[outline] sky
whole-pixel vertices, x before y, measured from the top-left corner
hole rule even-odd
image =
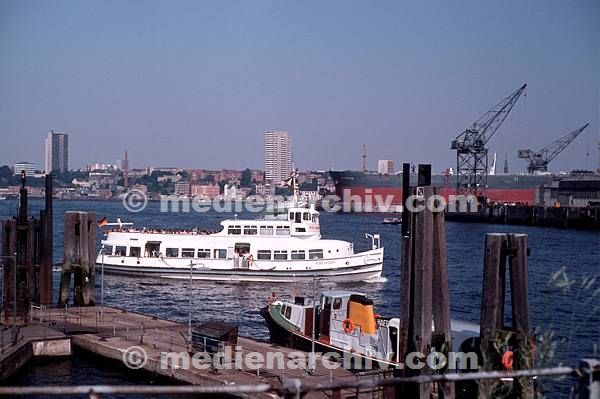
[[[183,1],[2,1],[0,8],[0,165],[26,160],[43,167],[43,141],[50,129],[69,133],[70,168],[84,168],[87,163],[114,163],[128,149],[131,166],[179,166],[189,168],[264,168],[264,131],[273,129],[288,130],[292,138],[295,166],[301,169],[362,169],[362,144],[366,144],[370,169],[377,169],[377,159],[394,159],[399,170],[401,162],[432,163],[434,172],[456,165],[456,154],[449,149],[451,140],[503,98],[527,82],[527,91],[488,144],[490,155],[497,152],[500,169],[507,155],[512,173],[526,168],[526,162],[515,157],[519,148],[539,149],[589,121],[590,125],[550,166],[550,170],[597,169],[600,122],[600,2],[595,0],[483,1]]]

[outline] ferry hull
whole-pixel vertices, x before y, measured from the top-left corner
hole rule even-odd
[[[366,252],[362,254],[358,254],[349,260],[341,259],[336,262],[329,261],[330,266],[315,267],[316,261],[303,261],[313,265],[305,265],[302,269],[296,268],[292,270],[287,266],[275,266],[271,269],[226,268],[194,267],[192,271],[192,279],[197,280],[232,282],[263,282],[284,283],[307,282],[311,281],[315,278],[325,278],[329,281],[338,282],[376,281],[381,277],[383,261],[383,248]],[[183,264],[179,266],[154,264],[138,264],[125,257],[115,262],[115,256],[102,263],[100,257],[97,261],[96,269],[99,273],[103,267],[105,273],[120,275],[154,277],[176,279],[190,279],[190,267]]]

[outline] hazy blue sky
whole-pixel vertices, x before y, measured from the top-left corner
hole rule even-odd
[[[518,148],[540,148],[588,121],[592,125],[551,165],[551,169],[595,168],[599,161],[597,147],[600,117],[600,1],[563,1],[316,1],[1,1],[0,9],[0,165],[26,159],[43,166],[43,140],[50,128],[70,134],[70,167],[81,167],[90,162],[114,162],[128,148],[133,167],[148,165],[219,168],[264,167],[264,130],[287,129],[292,137],[296,167],[303,169],[361,169],[361,145],[366,142],[371,168],[376,168],[376,159],[433,163],[436,171],[455,164],[455,155],[449,148],[451,139],[496,103],[524,83],[528,83],[527,97],[522,99],[489,144],[492,153],[497,151],[500,167],[507,152],[512,172],[526,165],[515,157]]]

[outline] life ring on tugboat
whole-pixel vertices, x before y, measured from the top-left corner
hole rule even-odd
[[[353,323],[350,319],[346,318],[342,323],[344,332],[348,334],[352,333],[355,327]]]
[[[502,363],[505,369],[507,370],[511,370],[513,365],[514,359],[514,355],[512,351],[511,350],[507,350],[503,355],[502,359]]]

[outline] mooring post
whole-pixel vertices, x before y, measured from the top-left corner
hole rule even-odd
[[[412,238],[414,249],[413,255],[414,263],[413,275],[414,279],[413,290],[414,295],[413,302],[413,330],[409,337],[412,342],[412,350],[428,355],[431,351],[432,323],[432,288],[433,270],[432,247],[433,225],[433,215],[429,210],[425,209],[414,215],[414,234]],[[418,398],[429,398],[431,394],[431,384],[418,384]],[[422,188],[422,196],[418,193],[420,205],[424,205],[426,200],[433,195],[433,189],[430,185]],[[429,368],[426,364],[416,375],[429,372]]]
[[[431,185],[431,170],[429,165],[419,165],[418,187],[414,188],[403,187],[404,206],[403,211],[402,250],[400,300],[401,305],[398,355],[400,362],[405,362],[407,354],[411,352],[419,352],[427,356],[431,353],[433,348],[447,356],[451,346],[450,313],[444,215],[442,205],[433,201],[436,192]],[[397,390],[398,394],[402,393],[409,397],[430,398],[433,384],[406,384]],[[394,373],[408,376],[422,375],[431,372],[426,363],[422,369],[405,369],[403,373]],[[445,398],[454,398],[454,383],[445,383],[439,386]],[[408,178],[408,164],[403,167]],[[408,185],[408,179],[404,179],[404,184]],[[435,327],[432,332],[432,319]],[[422,362],[426,359],[418,359]]]
[[[432,267],[433,278],[432,281],[432,312],[434,323],[434,327],[432,343],[438,351],[443,353],[447,360],[452,349],[451,320],[450,310],[449,287],[447,253],[445,227],[445,210],[437,212],[433,212]],[[440,389],[443,391],[440,397],[447,398],[452,398],[456,395],[453,381],[440,384]],[[436,196],[441,194],[440,189],[433,189]]]
[[[517,234],[489,233],[486,237],[484,260],[484,269],[482,305],[480,328],[482,366],[483,370],[528,369],[534,367],[534,355],[532,345],[533,337],[531,337],[528,298],[527,258],[528,254],[527,243],[527,235]],[[533,383],[530,377],[516,379],[513,385],[513,392],[516,397],[523,398],[533,398]],[[512,326],[508,327],[504,326],[506,282],[506,273],[507,261],[509,265],[511,300]],[[479,398],[494,396],[495,390],[500,386],[498,381],[488,380],[479,382]]]
[[[61,287],[59,300],[61,304],[68,301],[71,276],[74,275],[74,304],[81,306],[93,306],[95,303],[95,267],[96,253],[95,249],[96,227],[96,218],[95,213],[81,212],[66,212],[64,219],[65,223],[64,232],[64,255],[61,273]]]
[[[45,175],[45,209],[40,212],[41,230],[41,236],[40,249],[41,255],[40,260],[39,279],[40,291],[39,296],[40,300],[40,304],[47,305],[52,305],[52,268],[53,246],[53,193],[52,174]]]

